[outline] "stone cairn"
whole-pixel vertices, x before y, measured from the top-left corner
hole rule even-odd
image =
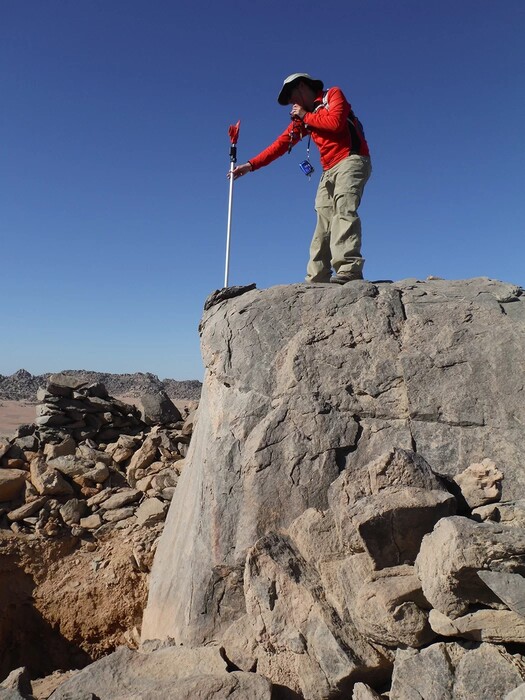
[[[19,427],[12,439],[0,443],[0,528],[10,528],[14,533],[50,537],[68,535],[99,539],[114,528],[157,525],[163,521],[184,463],[193,428],[193,411],[184,417],[164,392],[143,397],[138,408],[109,396],[103,384],[90,384],[81,379],[60,374],[51,376],[46,388],[39,389],[36,423]]]

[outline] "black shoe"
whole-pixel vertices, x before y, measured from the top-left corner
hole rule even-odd
[[[343,285],[350,281],[359,280],[363,280],[362,272],[357,272],[355,273],[341,274],[337,274],[331,277],[330,282],[333,283]]]

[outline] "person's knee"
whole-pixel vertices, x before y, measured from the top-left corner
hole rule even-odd
[[[357,211],[360,202],[355,198],[342,198],[337,202],[336,211],[336,216],[342,216],[346,218],[355,219],[359,218]]]

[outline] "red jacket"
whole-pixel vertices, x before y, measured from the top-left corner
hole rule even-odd
[[[293,120],[274,142],[250,161],[253,171],[267,165],[285,153],[300,140],[305,136],[311,134],[312,139],[319,149],[322,167],[325,171],[353,153],[363,156],[370,156],[367,143],[360,126],[357,121],[357,138],[354,130],[354,140],[358,143],[353,143],[348,118],[355,120],[351,107],[341,90],[336,86],[325,92],[320,92],[316,98],[314,111],[306,114],[302,120]]]

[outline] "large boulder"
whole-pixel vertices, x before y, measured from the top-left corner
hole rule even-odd
[[[96,662],[63,683],[51,696],[50,700],[70,700],[84,698],[97,698],[101,700],[127,700],[134,698],[153,700],[160,698],[209,700],[271,700],[272,686],[269,680],[257,674],[229,672],[225,661],[216,647],[197,649],[178,647],[161,648],[147,653],[136,652],[123,647],[112,654]]]
[[[511,654],[503,647],[485,643],[478,645],[465,645],[441,642],[421,650],[398,650],[395,661],[390,700],[420,700],[424,698],[440,700],[492,700],[505,698],[507,694],[523,683],[525,676],[524,657],[518,654]]]
[[[507,573],[523,571],[525,556],[525,529],[504,524],[486,522],[478,523],[464,517],[456,516],[442,519],[431,534],[425,536],[416,563],[416,569],[426,598],[435,609],[453,619],[474,611],[479,604],[496,608],[501,605],[501,599],[483,580],[484,570]]]
[[[172,637],[177,643],[198,645],[238,635],[237,658],[267,664],[268,677],[281,679],[306,697],[347,691],[355,680],[378,679],[392,661],[385,644],[425,644],[433,636],[426,617],[432,604],[448,616],[452,602],[440,607],[432,602],[432,585],[424,579],[422,592],[411,570],[422,542],[442,519],[452,519],[457,503],[448,490],[460,493],[453,477],[489,458],[503,475],[504,499],[519,499],[524,489],[523,431],[525,409],[516,375],[523,371],[525,352],[525,304],[520,288],[484,279],[460,282],[407,280],[395,284],[356,282],[343,286],[297,285],[250,291],[231,298],[218,298],[208,305],[200,328],[206,373],[196,428],[155,559],[142,632],[143,639]],[[484,597],[472,601],[495,603],[498,597],[476,577]],[[290,609],[292,599],[299,601],[303,616]],[[379,604],[374,618],[368,612],[374,600]],[[395,616],[404,620],[396,638]],[[364,632],[375,640],[374,654]],[[473,506],[488,501],[476,496]],[[390,569],[391,575],[373,573]]]

